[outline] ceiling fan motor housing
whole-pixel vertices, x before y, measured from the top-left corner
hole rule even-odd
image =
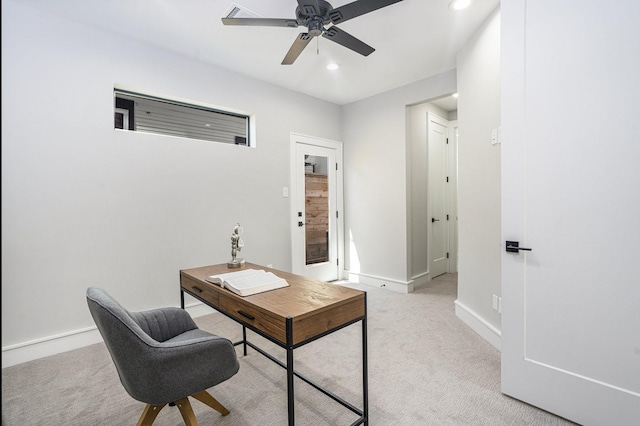
[[[297,21],[299,25],[307,27],[310,35],[315,36],[322,34],[323,29],[323,25],[331,22],[329,14],[333,9],[332,5],[323,0],[317,0],[318,10],[312,5],[297,6],[296,11]]]

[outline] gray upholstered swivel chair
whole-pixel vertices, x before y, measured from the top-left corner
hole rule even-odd
[[[137,425],[151,425],[162,408],[167,404],[175,403],[179,408],[186,425],[198,425],[188,397],[191,396],[224,415],[230,412],[206,391],[208,389],[230,378],[238,372],[239,364],[233,344],[227,339],[212,334],[198,328],[191,317],[185,310],[175,307],[170,307],[138,312],[129,312],[101,288],[89,287],[86,294],[89,310],[102,336],[118,372],[122,384],[131,397],[147,404]]]

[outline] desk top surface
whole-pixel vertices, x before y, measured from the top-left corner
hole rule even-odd
[[[302,319],[307,316],[315,315],[322,311],[334,309],[343,305],[360,305],[364,308],[365,300],[365,292],[347,287],[317,280],[251,263],[247,263],[240,268],[228,268],[226,264],[213,265],[181,270],[181,275],[190,277],[197,280],[202,284],[215,289],[226,296],[237,299],[283,318],[289,317],[298,319]],[[291,286],[243,297],[206,281],[207,276],[238,271],[243,269],[261,269],[271,272],[287,281]]]

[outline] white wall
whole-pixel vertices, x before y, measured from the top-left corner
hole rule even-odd
[[[65,336],[69,342],[79,333],[93,330],[94,325],[86,305],[85,293],[87,286],[102,286],[132,310],[179,304],[179,269],[226,262],[230,257],[230,235],[237,221],[245,227],[243,258],[289,271],[291,262],[289,221],[289,198],[282,198],[282,186],[289,186],[289,134],[293,132],[340,141],[340,107],[329,103],[249,79],[142,44],[136,43],[9,2],[2,2],[2,333],[3,367],[12,354],[27,350],[32,344]],[[115,84],[245,111],[256,115],[257,145],[255,149],[208,142],[113,130],[113,88]],[[66,344],[52,351],[74,349]],[[77,345],[87,344],[79,336]]]
[[[492,295],[501,296],[501,256],[500,145],[491,145],[492,130],[500,126],[500,15],[497,9],[487,20],[459,54],[457,59],[459,140],[458,145],[459,252],[458,297],[456,304],[456,314],[495,346],[499,348],[501,324],[500,314],[492,308]]]
[[[410,259],[412,247],[408,237],[426,239],[426,229],[422,229],[424,236],[413,232],[409,202],[411,195],[411,137],[413,133],[409,106],[455,92],[456,80],[455,69],[430,78],[343,107],[343,133],[345,165],[345,231],[346,267],[353,278],[367,284],[385,287],[402,292],[412,291]]]

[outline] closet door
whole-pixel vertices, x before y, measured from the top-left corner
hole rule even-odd
[[[578,7],[570,0],[519,0],[502,3],[502,164],[502,222],[503,226],[502,271],[502,392],[583,425],[633,425],[640,419],[640,266],[637,243],[640,235],[640,182],[638,130],[640,60],[627,52],[640,52],[640,39],[637,32],[640,2],[626,2],[626,9],[612,8],[607,1],[590,1],[590,7]],[[550,101],[562,93],[562,108],[554,108]]]

